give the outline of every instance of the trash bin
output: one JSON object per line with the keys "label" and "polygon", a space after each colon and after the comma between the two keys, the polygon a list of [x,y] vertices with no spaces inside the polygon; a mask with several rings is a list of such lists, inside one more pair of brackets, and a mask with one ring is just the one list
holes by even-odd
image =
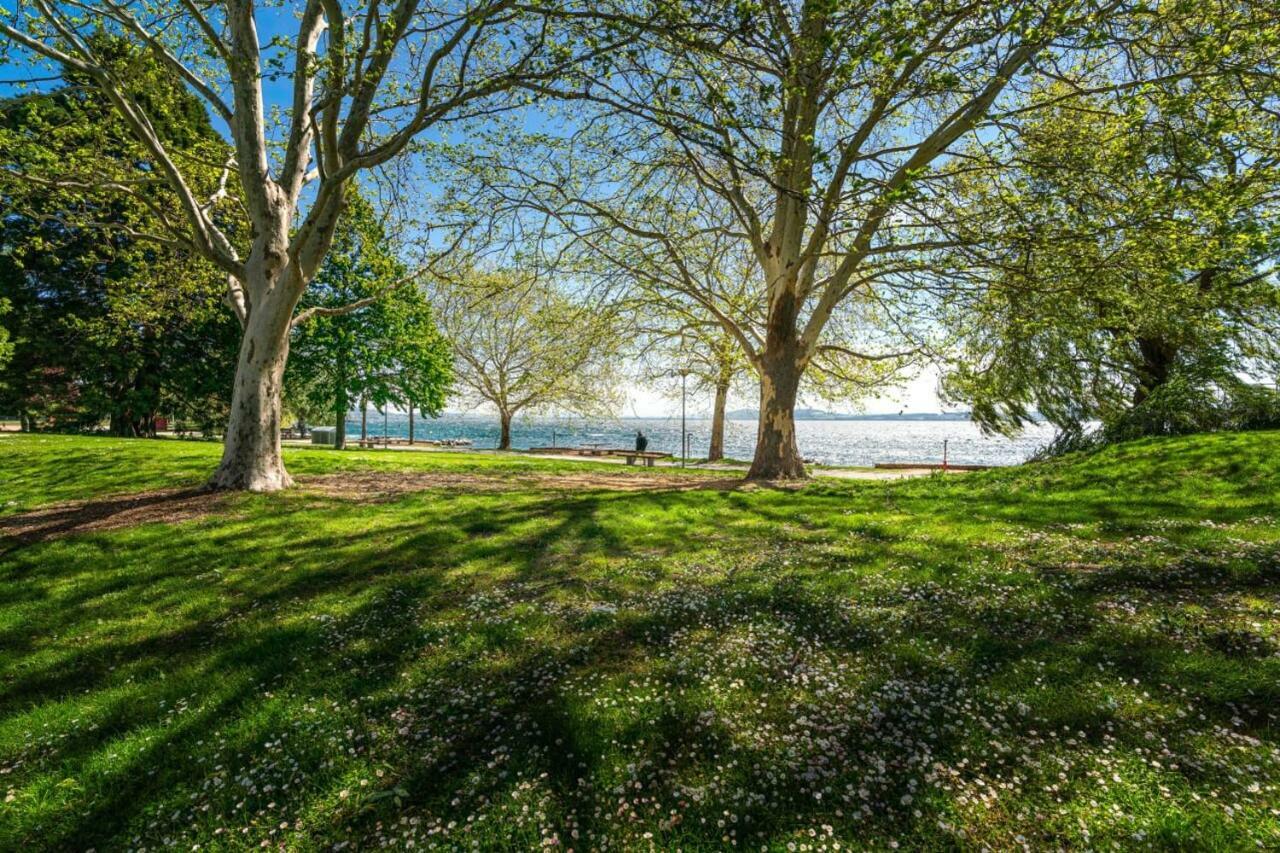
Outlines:
{"label": "trash bin", "polygon": [[316,427],[311,429],[311,444],[315,445],[334,446],[336,442],[336,427]]}

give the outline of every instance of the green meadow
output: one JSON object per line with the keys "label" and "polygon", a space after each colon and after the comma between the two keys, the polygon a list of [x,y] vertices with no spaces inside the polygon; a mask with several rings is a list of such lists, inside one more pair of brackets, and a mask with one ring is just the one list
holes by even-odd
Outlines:
{"label": "green meadow", "polygon": [[298,487],[272,496],[199,492],[221,451],[216,443],[31,435],[0,438],[0,849],[505,849],[543,846],[576,850],[1083,849],[1277,849],[1280,833],[1280,432],[1148,440],[1019,468],[887,482],[816,479],[796,488],[745,486],[732,473],[655,471],[495,454],[285,451]]}

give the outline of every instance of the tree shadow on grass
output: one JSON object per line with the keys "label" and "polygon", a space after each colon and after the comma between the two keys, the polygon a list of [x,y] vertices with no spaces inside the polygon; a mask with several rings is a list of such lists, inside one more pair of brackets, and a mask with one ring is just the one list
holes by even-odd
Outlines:
{"label": "tree shadow on grass", "polygon": [[226,506],[228,495],[193,488],[146,492],[66,505],[60,505],[20,514],[0,517],[0,556],[24,546],[66,536],[131,527],[151,523],[173,524],[218,512]]}
{"label": "tree shadow on grass", "polygon": [[[1109,736],[1127,750],[1143,744],[1141,732],[1123,729],[1117,710],[1092,701],[1100,664],[1113,679],[1182,685],[1218,724],[1237,715],[1242,704],[1277,699],[1267,662],[1237,661],[1179,638],[1118,632],[1098,617],[1098,599],[1131,592],[1147,579],[1115,571],[1039,597],[1010,584],[968,586],[936,568],[903,569],[851,601],[830,586],[832,542],[855,539],[842,564],[852,572],[934,555],[974,559],[975,545],[944,527],[922,546],[896,523],[868,523],[880,492],[857,491],[726,499],[696,492],[406,496],[378,508],[295,501],[263,512],[248,535],[237,520],[110,531],[40,543],[11,556],[0,578],[20,577],[30,592],[6,596],[4,606],[23,613],[3,634],[33,660],[5,673],[0,707],[36,732],[42,716],[62,731],[4,759],[16,784],[51,791],[51,804],[0,840],[74,847],[122,845],[130,833],[177,838],[222,826],[253,847],[283,820],[299,845],[346,839],[370,845],[407,817],[450,820],[491,813],[490,827],[472,833],[483,847],[538,843],[539,829],[496,805],[536,795],[548,827],[592,839],[652,827],[659,843],[722,847],[724,810],[732,808],[744,841],[775,841],[820,823],[835,823],[843,837],[930,839],[940,818],[954,819],[956,791],[923,788],[932,761],[971,779],[987,742],[980,715],[1028,704],[1030,720],[998,732],[1002,739],[1066,725],[1094,744]],[[1187,785],[1224,785],[1225,769],[1187,764]],[[1228,573],[1212,578],[1213,591],[1237,592],[1239,581]],[[1046,674],[1034,688],[1016,674],[1033,663]],[[851,508],[843,527],[807,521]],[[986,520],[972,508],[955,512],[955,526]],[[760,530],[796,528],[779,542],[760,541]],[[78,779],[77,795],[54,795],[62,777]],[[1272,739],[1274,722],[1252,719],[1253,734]],[[1273,595],[1278,584],[1269,575],[1247,589]],[[1058,747],[1028,740],[1034,759]],[[641,555],[650,575],[624,572]],[[743,534],[715,525],[733,515]],[[102,550],[73,547],[91,538]]]}

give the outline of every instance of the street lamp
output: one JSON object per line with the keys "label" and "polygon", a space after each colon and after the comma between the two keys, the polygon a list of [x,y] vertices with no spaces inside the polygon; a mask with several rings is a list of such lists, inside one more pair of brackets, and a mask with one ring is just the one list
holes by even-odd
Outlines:
{"label": "street lamp", "polygon": [[681,425],[681,467],[684,468],[686,463],[687,449],[686,408],[687,370],[681,370],[682,386]]}
{"label": "street lamp", "polygon": [[686,359],[686,331],[681,328],[679,352],[681,366],[680,373],[682,381],[681,386],[681,468],[685,468],[686,464],[687,450],[686,413],[687,381],[688,369],[685,365]]}

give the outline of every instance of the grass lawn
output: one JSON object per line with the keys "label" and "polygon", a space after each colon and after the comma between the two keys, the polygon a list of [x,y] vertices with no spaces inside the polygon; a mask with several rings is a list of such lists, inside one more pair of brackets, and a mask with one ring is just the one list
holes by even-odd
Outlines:
{"label": "grass lawn", "polygon": [[217,444],[45,436],[0,436],[0,849],[463,848],[679,849],[1014,848],[1278,849],[1280,836],[1280,432],[1136,442],[1092,456],[975,474],[884,482],[818,480],[801,489],[737,488],[727,472],[678,473],[477,454],[286,452],[300,487],[280,495],[208,495],[192,491],[215,466]]}

